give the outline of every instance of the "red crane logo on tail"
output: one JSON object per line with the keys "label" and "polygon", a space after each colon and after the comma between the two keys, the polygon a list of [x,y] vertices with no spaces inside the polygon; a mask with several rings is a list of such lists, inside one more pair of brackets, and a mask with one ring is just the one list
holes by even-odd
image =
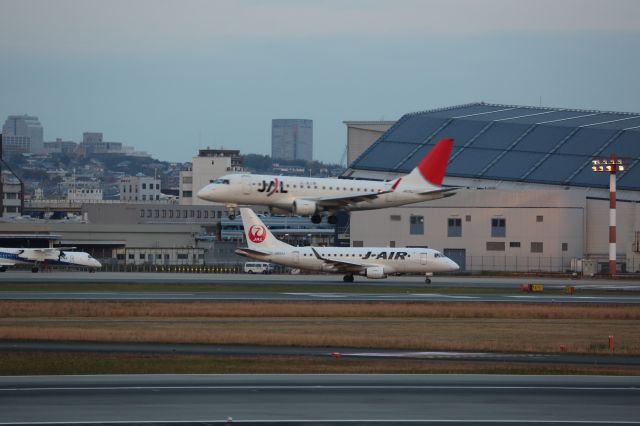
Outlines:
{"label": "red crane logo on tail", "polygon": [[261,225],[252,225],[249,230],[248,234],[248,238],[254,243],[259,243],[263,242],[266,238],[267,233],[265,227]]}

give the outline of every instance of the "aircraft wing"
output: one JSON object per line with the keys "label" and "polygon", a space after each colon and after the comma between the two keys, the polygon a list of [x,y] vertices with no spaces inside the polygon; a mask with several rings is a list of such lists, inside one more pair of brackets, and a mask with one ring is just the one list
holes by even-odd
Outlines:
{"label": "aircraft wing", "polygon": [[35,249],[30,249],[32,252],[41,254],[50,255],[57,255],[63,250],[56,248],[33,248]]}
{"label": "aircraft wing", "polygon": [[311,249],[316,257],[320,260],[324,261],[326,263],[332,265],[336,269],[340,271],[351,272],[357,272],[365,269],[367,267],[363,264],[352,262],[339,260],[329,259],[322,256],[312,247]]}
{"label": "aircraft wing", "polygon": [[268,255],[272,253],[270,253],[261,251],[247,248],[240,248],[235,250],[235,253],[239,255],[246,256],[249,254],[258,255]]}
{"label": "aircraft wing", "polygon": [[344,196],[322,197],[308,199],[315,202],[322,207],[335,207],[333,208],[345,207],[351,204],[363,201],[372,200],[378,198],[380,195],[388,193],[393,192],[393,190],[387,190],[374,193],[354,194],[355,195]]}
{"label": "aircraft wing", "polygon": [[[443,194],[455,191],[459,189],[461,189],[457,187],[454,187],[450,188],[443,188],[421,192],[420,191],[419,195],[436,194]],[[444,197],[446,197],[454,195],[453,193],[449,194],[444,195]]]}

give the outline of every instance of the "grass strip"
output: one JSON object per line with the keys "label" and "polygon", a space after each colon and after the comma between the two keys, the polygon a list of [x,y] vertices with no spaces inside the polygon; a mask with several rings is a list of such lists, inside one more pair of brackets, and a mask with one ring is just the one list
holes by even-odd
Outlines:
{"label": "grass strip", "polygon": [[640,367],[605,366],[595,365],[566,365],[523,363],[460,362],[429,360],[402,360],[336,359],[315,357],[267,356],[225,357],[193,355],[103,354],[67,352],[0,352],[0,375],[68,375],[91,374],[222,374],[245,373],[283,373],[292,374],[301,373],[420,374],[535,374],[592,375],[640,375]]}
{"label": "grass strip", "polygon": [[53,301],[0,301],[0,318],[31,318],[38,317],[61,318],[160,318],[164,317],[183,318],[240,318],[244,317],[317,318],[486,318],[519,319],[567,319],[640,320],[640,306],[630,305],[506,303],[432,302],[339,302],[313,301],[173,301],[82,301],[57,300]]}

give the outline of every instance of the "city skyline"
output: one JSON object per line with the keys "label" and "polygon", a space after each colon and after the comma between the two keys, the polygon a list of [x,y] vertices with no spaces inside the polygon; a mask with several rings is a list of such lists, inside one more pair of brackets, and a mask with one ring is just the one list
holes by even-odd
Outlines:
{"label": "city skyline", "polygon": [[146,1],[129,2],[6,0],[0,3],[0,53],[4,59],[0,75],[0,118],[25,113],[39,117],[44,129],[44,141],[78,139],[84,130],[102,131],[111,140],[123,141],[162,160],[186,161],[205,146],[239,149],[244,153],[269,154],[271,146],[271,120],[280,117],[305,117],[314,121],[314,159],[334,163],[341,161],[346,143],[345,120],[396,120],[406,113],[481,101],[493,103],[634,112],[640,112],[640,58],[634,52],[640,51],[640,2],[624,0],[605,2],[591,0],[531,1],[488,0],[482,3],[468,0],[440,1],[259,2],[255,1]]}

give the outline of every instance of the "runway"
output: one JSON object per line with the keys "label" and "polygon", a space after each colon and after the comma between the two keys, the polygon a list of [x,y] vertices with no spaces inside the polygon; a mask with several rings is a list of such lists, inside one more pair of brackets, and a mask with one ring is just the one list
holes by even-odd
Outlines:
{"label": "runway", "polygon": [[52,292],[44,291],[0,292],[0,300],[98,300],[173,301],[307,301],[362,302],[489,302],[512,303],[585,303],[608,304],[640,304],[640,296],[575,296],[535,294],[452,295],[432,293],[408,293],[386,294],[350,293],[320,293],[288,292],[284,293],[256,292],[201,292],[195,293],[183,292],[158,292],[154,291],[144,292]]}
{"label": "runway", "polygon": [[579,289],[640,291],[640,279],[594,279],[548,278],[529,276],[491,277],[439,275],[432,277],[433,282],[426,286],[423,276],[391,276],[385,279],[373,280],[358,276],[355,283],[349,284],[342,282],[342,276],[338,274],[312,275],[296,275],[276,274],[272,275],[189,273],[165,273],[101,272],[95,273],[56,271],[35,273],[11,270],[0,274],[0,283],[56,283],[61,284],[84,283],[139,284],[219,284],[224,285],[235,284],[272,285],[278,284],[285,285],[309,286],[314,285],[323,286],[338,285],[347,287],[372,286],[376,287],[399,286],[415,286],[421,288],[457,287],[492,288],[516,288],[523,284],[540,283],[551,289],[561,289],[568,285],[574,286]]}
{"label": "runway", "polygon": [[352,424],[381,421],[387,424],[423,422],[433,424],[491,424],[495,423],[516,424],[544,423],[563,424],[640,424],[638,409],[640,405],[640,377],[554,376],[418,375],[117,375],[113,376],[86,376],[0,377],[0,424],[24,424],[64,422],[102,423],[115,422],[183,422],[221,424],[230,416],[235,423],[292,422],[311,424],[339,422]]}
{"label": "runway", "polygon": [[[422,277],[390,277],[385,280],[372,281],[363,278],[354,284],[347,284],[337,281],[339,277],[328,275],[286,275],[254,276],[246,274],[184,274],[142,273],[89,273],[55,272],[38,274],[16,271],[0,274],[0,300],[128,300],[173,301],[203,300],[220,301],[325,301],[426,302],[577,303],[640,304],[640,282],[631,280],[581,280],[538,278],[459,277],[455,276],[434,277],[434,283],[425,285]],[[544,284],[547,293],[523,293],[519,291],[520,284]],[[44,285],[52,284],[51,290],[36,289],[14,290],[19,283]],[[557,294],[568,285],[575,286],[577,294],[572,295]],[[56,285],[76,285],[73,290],[56,290]],[[580,294],[580,290],[598,290],[601,294]],[[10,283],[15,286],[11,290],[2,289],[2,283]],[[84,284],[92,285],[85,291],[77,289]],[[278,286],[285,286],[287,291],[273,290]],[[223,289],[210,290],[215,285],[227,287]],[[142,292],[135,284],[148,286]],[[121,285],[116,292],[109,285]],[[251,289],[241,288],[252,285]],[[556,294],[548,294],[549,289]]]}

